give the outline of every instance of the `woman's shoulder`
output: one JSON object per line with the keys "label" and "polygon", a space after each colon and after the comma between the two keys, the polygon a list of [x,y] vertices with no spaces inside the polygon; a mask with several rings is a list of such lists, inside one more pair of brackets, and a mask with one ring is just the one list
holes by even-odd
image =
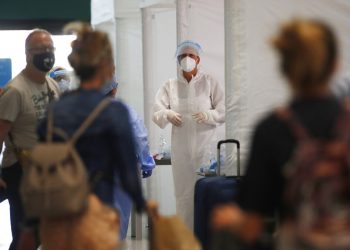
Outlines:
{"label": "woman's shoulder", "polygon": [[123,102],[119,100],[111,99],[110,102],[106,108],[105,112],[104,112],[106,116],[107,116],[112,120],[118,121],[119,120],[122,118],[122,119],[125,117],[129,117],[129,110],[126,104]]}
{"label": "woman's shoulder", "polygon": [[274,109],[272,110],[271,110],[263,117],[256,123],[255,134],[266,135],[272,135],[277,136],[287,128],[286,124],[283,121],[278,115],[279,109]]}
{"label": "woman's shoulder", "polygon": [[128,110],[128,108],[127,104],[126,104],[121,100],[114,99],[110,99],[110,102],[108,106],[109,108],[113,109]]}

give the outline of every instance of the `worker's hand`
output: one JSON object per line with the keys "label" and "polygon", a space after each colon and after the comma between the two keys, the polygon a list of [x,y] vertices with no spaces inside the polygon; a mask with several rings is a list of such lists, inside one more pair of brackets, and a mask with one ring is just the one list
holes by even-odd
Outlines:
{"label": "worker's hand", "polygon": [[209,118],[207,113],[205,112],[200,112],[198,113],[192,114],[193,119],[198,123],[202,123],[208,120]]}
{"label": "worker's hand", "polygon": [[169,111],[167,115],[167,120],[173,124],[174,125],[178,127],[182,125],[182,118],[180,114],[174,111],[170,110]]}
{"label": "worker's hand", "polygon": [[0,179],[0,189],[6,189],[7,187],[7,185],[5,181],[1,178]]}

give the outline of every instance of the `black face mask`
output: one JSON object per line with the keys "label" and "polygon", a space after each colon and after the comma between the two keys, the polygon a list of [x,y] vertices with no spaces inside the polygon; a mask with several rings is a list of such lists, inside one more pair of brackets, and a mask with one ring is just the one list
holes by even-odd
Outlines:
{"label": "black face mask", "polygon": [[55,56],[53,52],[43,52],[45,53],[35,54],[33,57],[33,63],[35,67],[39,70],[43,72],[47,72],[51,70],[55,62]]}

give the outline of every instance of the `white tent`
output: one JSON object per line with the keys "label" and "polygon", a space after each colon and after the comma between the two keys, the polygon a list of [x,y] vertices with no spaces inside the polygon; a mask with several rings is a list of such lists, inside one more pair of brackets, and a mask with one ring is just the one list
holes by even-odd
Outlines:
{"label": "white tent", "polygon": [[[113,44],[116,62],[117,77],[120,84],[119,95],[126,102],[133,106],[144,119],[148,129],[152,153],[159,149],[159,141],[162,136],[170,146],[170,128],[162,131],[151,122],[151,108],[156,91],[168,78],[176,76],[177,67],[174,55],[177,43],[185,39],[194,39],[203,46],[202,68],[217,78],[225,87],[226,99],[226,122],[221,137],[240,139],[243,150],[242,159],[243,167],[248,153],[251,134],[257,121],[269,110],[288,101],[288,94],[284,81],[278,73],[276,57],[269,45],[269,40],[281,23],[294,17],[320,18],[330,24],[338,35],[341,48],[340,74],[350,68],[350,0],[177,0],[91,0],[92,24],[97,28],[108,32]],[[159,199],[161,212],[170,214],[175,212],[174,198],[172,187],[171,168],[160,166],[145,184],[148,197]],[[232,166],[235,159],[234,154],[227,154],[227,165]],[[232,174],[234,168],[226,172]],[[232,148],[227,148],[227,152],[231,152]]]}
{"label": "white tent", "polygon": [[[202,67],[217,78],[225,87],[227,108],[225,130],[220,137],[235,138],[241,140],[243,167],[247,156],[252,131],[256,122],[270,109],[289,100],[285,83],[279,74],[276,58],[269,44],[269,40],[281,23],[294,17],[304,17],[319,18],[329,23],[335,30],[339,38],[341,47],[341,71],[350,67],[350,37],[348,36],[350,28],[350,1],[344,0],[222,0],[92,0],[93,23],[97,27],[108,31],[115,45],[117,74],[120,85],[120,97],[134,107],[143,116],[148,129],[152,152],[158,151],[160,137],[165,137],[168,145],[170,145],[170,129],[161,130],[151,122],[151,108],[156,91],[167,79],[176,75],[176,61],[174,55],[177,42],[187,39],[197,40],[203,47]],[[227,165],[233,167],[234,155],[227,154]],[[226,171],[230,174],[236,170],[234,168]],[[228,148],[228,153],[233,150]]]}

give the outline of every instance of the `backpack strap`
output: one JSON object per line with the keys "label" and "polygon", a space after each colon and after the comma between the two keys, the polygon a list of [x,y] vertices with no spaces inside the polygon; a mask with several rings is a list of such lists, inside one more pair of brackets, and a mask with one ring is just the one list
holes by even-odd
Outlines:
{"label": "backpack strap", "polygon": [[52,142],[53,138],[54,133],[55,134],[59,136],[66,141],[70,140],[69,139],[69,137],[66,132],[59,128],[56,128],[54,127],[53,112],[51,109],[48,113],[47,126],[47,137],[46,135],[47,140],[45,141],[50,142]]}
{"label": "backpack strap", "polygon": [[281,107],[276,110],[277,117],[281,120],[285,122],[291,130],[293,134],[299,142],[300,141],[310,139],[309,133],[308,133],[306,129],[301,123],[292,110],[288,107]]}
{"label": "backpack strap", "polygon": [[75,144],[75,143],[85,131],[92,123],[98,116],[103,109],[108,106],[110,102],[110,98],[106,98],[102,100],[92,112],[84,121],[80,127],[78,128],[69,141],[73,144]]}

